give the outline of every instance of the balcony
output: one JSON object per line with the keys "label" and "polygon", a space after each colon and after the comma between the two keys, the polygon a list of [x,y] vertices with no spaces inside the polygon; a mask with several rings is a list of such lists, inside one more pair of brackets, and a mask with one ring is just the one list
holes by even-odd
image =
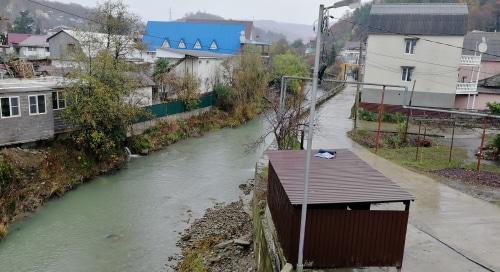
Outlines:
{"label": "balcony", "polygon": [[479,66],[481,62],[481,56],[467,55],[461,55],[460,64],[460,66]]}
{"label": "balcony", "polygon": [[467,83],[459,82],[461,83],[457,83],[456,92],[456,94],[477,94],[477,83]]}

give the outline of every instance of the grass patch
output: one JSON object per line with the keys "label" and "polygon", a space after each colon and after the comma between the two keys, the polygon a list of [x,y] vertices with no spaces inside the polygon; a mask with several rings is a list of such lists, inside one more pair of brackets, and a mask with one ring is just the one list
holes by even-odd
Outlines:
{"label": "grass patch", "polygon": [[419,148],[418,160],[416,160],[416,147],[404,147],[395,149],[385,148],[379,149],[377,155],[401,165],[407,167],[422,171],[428,171],[452,168],[462,167],[466,158],[466,150],[461,148],[454,148],[452,154],[452,158],[451,162],[448,161],[449,155],[449,147],[443,146],[436,146],[432,147],[423,147]]}

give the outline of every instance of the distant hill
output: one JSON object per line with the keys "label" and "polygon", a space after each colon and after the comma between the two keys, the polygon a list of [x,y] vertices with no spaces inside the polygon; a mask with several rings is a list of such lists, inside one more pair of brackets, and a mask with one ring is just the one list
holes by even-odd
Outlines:
{"label": "distant hill", "polygon": [[[42,32],[50,28],[58,26],[66,26],[70,27],[79,26],[86,21],[75,16],[59,12],[25,0],[0,0],[0,16],[9,18],[10,23],[14,22],[15,18],[19,16],[19,12],[25,10],[29,11],[35,22],[35,30],[38,26]],[[37,2],[81,16],[86,17],[92,9],[73,3],[67,4],[54,1],[37,0]]]}
{"label": "distant hill", "polygon": [[294,40],[301,39],[306,43],[310,39],[315,37],[315,34],[313,30],[313,26],[311,25],[298,24],[278,22],[270,20],[258,20],[253,22],[255,26],[264,30],[283,34],[289,42],[293,42]]}

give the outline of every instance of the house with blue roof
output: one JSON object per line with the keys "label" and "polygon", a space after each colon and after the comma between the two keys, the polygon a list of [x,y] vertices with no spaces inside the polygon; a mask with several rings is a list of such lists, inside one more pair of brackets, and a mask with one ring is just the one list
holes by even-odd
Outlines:
{"label": "house with blue roof", "polygon": [[[148,21],[143,37],[143,43],[147,46],[148,54],[153,55],[155,59],[162,58],[169,60],[173,67],[172,71],[180,77],[188,75],[192,76],[198,80],[199,84],[199,92],[204,93],[212,91],[215,84],[220,81],[222,65],[225,60],[230,57],[240,53],[244,45],[261,46],[264,53],[264,47],[269,47],[268,43],[257,42],[252,39],[252,34],[253,23],[248,21],[231,21],[220,20],[216,21],[171,21],[167,22],[155,21]],[[168,97],[176,94],[171,94],[162,87],[160,91],[162,95]]]}
{"label": "house with blue roof", "polygon": [[172,21],[168,22],[154,21],[149,21],[146,26],[146,30],[143,36],[143,41],[147,46],[150,52],[155,51],[159,48],[169,48],[181,50],[196,50],[222,54],[234,55],[239,53],[243,44],[246,42],[245,33],[245,24],[241,23],[203,22],[184,22]]}

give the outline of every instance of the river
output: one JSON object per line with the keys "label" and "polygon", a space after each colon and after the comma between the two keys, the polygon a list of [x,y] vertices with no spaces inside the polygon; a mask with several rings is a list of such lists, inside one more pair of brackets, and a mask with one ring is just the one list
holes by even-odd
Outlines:
{"label": "river", "polygon": [[63,198],[50,201],[30,216],[11,225],[9,234],[0,244],[0,272],[42,271],[59,272],[167,271],[167,257],[179,252],[175,245],[180,233],[188,225],[188,221],[200,217],[205,209],[211,207],[216,202],[237,200],[239,195],[238,185],[253,177],[255,163],[263,152],[263,148],[249,153],[245,152],[245,146],[260,135],[264,129],[262,119],[257,119],[236,129],[223,129],[200,138],[188,139],[149,156],[131,160],[124,169],[111,175],[102,176],[66,194]]}
{"label": "river", "polygon": [[[165,265],[169,256],[179,252],[175,245],[181,231],[195,218],[201,217],[205,209],[211,207],[216,202],[237,200],[240,193],[238,185],[253,177],[255,163],[263,152],[263,147],[250,153],[245,152],[247,144],[261,135],[264,129],[263,119],[256,119],[236,129],[224,129],[199,138],[185,140],[153,154],[130,161],[126,168],[114,174],[100,177],[66,194],[63,198],[51,201],[30,216],[17,222],[11,226],[9,234],[0,244],[0,272],[22,271],[39,272],[140,272],[169,271]],[[350,148],[352,144],[344,133],[352,128],[352,122],[348,117],[354,98],[354,90],[352,86],[327,102],[320,108],[318,118],[319,128],[313,142],[313,148]]]}

